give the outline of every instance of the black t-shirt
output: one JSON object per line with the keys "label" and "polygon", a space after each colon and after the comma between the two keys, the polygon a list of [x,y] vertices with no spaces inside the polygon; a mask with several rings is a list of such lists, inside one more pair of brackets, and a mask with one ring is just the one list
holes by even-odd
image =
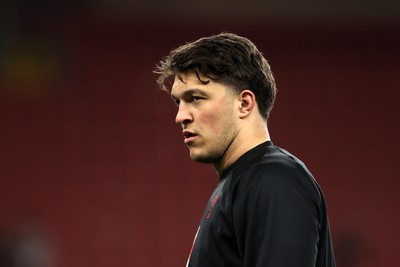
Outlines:
{"label": "black t-shirt", "polygon": [[334,267],[335,263],[328,220],[325,201],[321,190],[314,178],[302,162],[286,151],[274,145],[269,141],[257,146],[244,154],[233,164],[222,173],[220,182],[210,198],[199,226],[188,261],[187,266],[192,267],[312,267]]}

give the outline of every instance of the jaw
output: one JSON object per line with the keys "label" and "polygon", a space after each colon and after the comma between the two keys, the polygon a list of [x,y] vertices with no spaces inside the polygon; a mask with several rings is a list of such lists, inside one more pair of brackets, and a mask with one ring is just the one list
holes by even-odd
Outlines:
{"label": "jaw", "polygon": [[193,146],[188,146],[189,151],[191,159],[196,162],[200,163],[204,163],[213,164],[216,171],[220,174],[227,167],[231,164],[232,156],[232,142],[228,142],[228,140],[218,140],[221,142],[217,142],[210,144],[208,148],[205,144]]}
{"label": "jaw", "polygon": [[198,144],[189,145],[188,147],[191,159],[194,161],[201,163],[205,163],[214,164],[219,161],[220,161],[223,156],[224,151],[220,149],[216,143],[196,143]]}

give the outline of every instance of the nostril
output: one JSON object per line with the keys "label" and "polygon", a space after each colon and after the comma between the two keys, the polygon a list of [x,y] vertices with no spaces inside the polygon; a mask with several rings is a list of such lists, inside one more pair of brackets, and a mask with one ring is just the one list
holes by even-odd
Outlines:
{"label": "nostril", "polygon": [[190,114],[186,112],[178,112],[176,116],[175,121],[178,124],[187,124],[191,122],[192,118]]}

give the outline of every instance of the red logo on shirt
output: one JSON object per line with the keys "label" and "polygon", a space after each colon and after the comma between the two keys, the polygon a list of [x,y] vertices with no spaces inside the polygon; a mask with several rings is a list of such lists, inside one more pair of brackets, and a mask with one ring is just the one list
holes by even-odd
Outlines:
{"label": "red logo on shirt", "polygon": [[206,216],[204,217],[207,219],[209,219],[211,214],[211,212],[213,208],[213,207],[219,198],[219,195],[218,195],[212,199],[210,207]]}

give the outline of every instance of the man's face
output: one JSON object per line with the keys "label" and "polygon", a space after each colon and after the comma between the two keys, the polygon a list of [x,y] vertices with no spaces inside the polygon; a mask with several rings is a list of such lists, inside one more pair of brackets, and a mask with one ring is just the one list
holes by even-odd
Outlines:
{"label": "man's face", "polygon": [[[192,72],[181,75],[183,82],[176,77],[171,91],[171,95],[178,107],[178,111],[176,117],[176,123],[182,126],[183,132],[184,142],[190,150],[190,157],[195,161],[207,163],[214,163],[219,162],[224,154],[228,152],[231,144],[239,131],[238,120],[235,115],[235,96],[226,85],[221,84],[211,80],[206,84],[201,83],[198,79],[195,73]],[[200,77],[204,80],[209,80],[205,77]]]}

